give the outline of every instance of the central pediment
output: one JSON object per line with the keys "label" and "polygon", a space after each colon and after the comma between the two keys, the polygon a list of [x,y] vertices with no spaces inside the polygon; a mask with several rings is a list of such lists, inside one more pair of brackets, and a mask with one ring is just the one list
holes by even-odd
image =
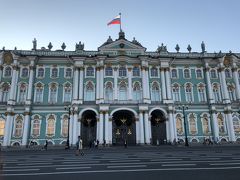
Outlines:
{"label": "central pediment", "polygon": [[[110,36],[107,41],[102,45],[98,48],[99,51],[104,54],[115,55],[143,55],[146,50],[146,48],[142,46],[139,42],[135,40],[135,37],[132,42],[125,39],[124,33],[122,32],[120,32],[119,35],[119,39],[117,39],[114,41],[113,41]],[[123,34],[120,34],[121,33]]]}

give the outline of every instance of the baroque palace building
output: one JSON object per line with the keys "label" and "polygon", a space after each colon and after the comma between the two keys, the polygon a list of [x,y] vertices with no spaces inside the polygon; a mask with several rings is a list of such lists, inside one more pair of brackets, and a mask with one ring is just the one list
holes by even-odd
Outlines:
{"label": "baroque palace building", "polygon": [[201,45],[202,52],[192,52],[189,44],[187,53],[179,52],[180,46],[176,45],[176,52],[168,52],[167,47],[163,45],[159,46],[156,52],[149,52],[134,38],[131,42],[125,38],[125,34],[121,31],[118,38],[114,41],[109,37],[106,42],[99,47],[97,51],[84,51],[84,43],[77,43],[75,51],[65,51],[66,46],[63,42],[61,50],[52,51],[52,46],[50,42],[47,48],[37,49],[37,41],[33,40],[33,50],[7,50],[3,48],[0,52],[0,142],[1,146],[24,146],[32,142],[38,145],[44,144],[47,139],[50,144],[56,145],[65,144],[68,138],[71,145],[75,145],[79,135],[83,138],[84,145],[88,145],[90,141],[99,140],[100,144],[118,145],[126,142],[131,145],[140,144],[162,144],[179,140],[184,142],[186,133],[189,142],[193,143],[202,142],[206,137],[216,141],[229,142],[240,141],[240,54],[230,53],[207,53],[203,41]]}

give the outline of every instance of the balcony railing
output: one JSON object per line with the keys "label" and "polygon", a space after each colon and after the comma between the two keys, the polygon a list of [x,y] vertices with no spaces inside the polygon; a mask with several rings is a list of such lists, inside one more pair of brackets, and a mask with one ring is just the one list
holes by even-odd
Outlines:
{"label": "balcony railing", "polygon": [[111,104],[136,104],[143,103],[143,101],[141,100],[105,100],[104,103]]}

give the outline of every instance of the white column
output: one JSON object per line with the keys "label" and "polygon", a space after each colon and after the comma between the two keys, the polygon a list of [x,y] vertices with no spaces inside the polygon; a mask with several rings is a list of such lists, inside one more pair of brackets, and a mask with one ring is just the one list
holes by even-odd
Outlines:
{"label": "white column", "polygon": [[165,74],[167,91],[167,99],[170,100],[172,99],[172,96],[171,83],[169,71],[169,68],[166,68]]}
{"label": "white column", "polygon": [[214,139],[216,142],[219,140],[219,132],[218,121],[217,116],[215,111],[212,111],[212,127],[214,128],[212,128]]}
{"label": "white column", "polygon": [[223,99],[224,101],[222,102],[226,103],[230,103],[229,96],[227,88],[226,79],[224,69],[225,68],[221,67],[219,69],[221,78],[220,78],[222,89],[223,95]]}
{"label": "white column", "polygon": [[109,143],[111,146],[112,142],[112,119],[113,118],[109,117],[108,125],[108,129],[109,133],[108,131],[109,138],[107,139],[109,139]]}
{"label": "white column", "polygon": [[170,139],[170,131],[169,133],[170,130],[169,121],[165,121],[166,125],[166,137],[168,142]]}
{"label": "white column", "polygon": [[83,82],[84,78],[84,67],[80,67],[80,75],[79,79],[80,77],[79,82],[79,98],[82,104],[83,98],[83,91],[84,87],[83,89],[83,84],[84,80]]}
{"label": "white column", "polygon": [[100,112],[100,120],[99,133],[99,139],[98,139],[100,144],[103,144],[103,122],[104,118],[103,120],[104,116],[103,118],[103,112]]}
{"label": "white column", "polygon": [[214,103],[213,91],[210,78],[209,69],[208,65],[206,63],[205,65],[205,74],[207,83],[206,81],[207,85],[208,95],[208,98],[210,103]]}
{"label": "white column", "polygon": [[174,142],[173,141],[175,137],[174,128],[174,124],[173,113],[171,112],[169,112],[169,138],[170,142]]}
{"label": "white column", "polygon": [[12,124],[12,117],[10,113],[11,112],[8,112],[5,125],[5,129],[3,142],[3,146],[10,146],[11,132],[12,126],[11,128]]}
{"label": "white column", "polygon": [[16,72],[16,76],[14,88],[14,93],[13,100],[16,101],[17,89],[19,86],[17,85],[18,83],[19,73],[19,69],[17,69]]}
{"label": "white column", "polygon": [[141,137],[140,130],[140,124],[139,119],[136,119],[135,124],[136,122],[136,144],[140,144]]}
{"label": "white column", "polygon": [[34,71],[33,70],[33,66],[30,66],[30,70],[29,79],[28,87],[27,98],[28,104],[30,104],[32,99],[32,95],[33,83],[33,75]]}
{"label": "white column", "polygon": [[71,145],[75,145],[73,142],[73,126],[74,128],[73,124],[74,120],[73,119],[73,115],[70,115],[70,119],[68,120],[71,121],[67,123],[71,123],[69,125],[69,144]]}
{"label": "white column", "polygon": [[152,128],[151,123],[151,122],[148,116],[148,121],[149,135],[149,140],[151,144],[152,142],[152,131],[151,126]]}
{"label": "white column", "polygon": [[146,144],[150,144],[149,129],[149,124],[148,120],[149,122],[148,118],[148,114],[146,111],[144,114],[144,118],[145,132],[145,142]]}
{"label": "white column", "polygon": [[25,112],[24,123],[23,132],[22,141],[22,145],[25,146],[28,144],[28,139],[30,127],[30,119],[29,112]]}
{"label": "white column", "polygon": [[0,63],[0,83],[2,80],[3,68],[3,67]]}
{"label": "white column", "polygon": [[101,116],[97,117],[97,127],[96,140],[99,140],[100,138],[100,117]]}
{"label": "white column", "polygon": [[173,121],[174,133],[174,137],[177,142],[178,137],[177,134],[176,121],[176,117],[174,112],[173,115]]}
{"label": "white column", "polygon": [[162,96],[163,100],[166,100],[167,99],[166,94],[166,90],[165,77],[164,68],[160,68],[161,76],[161,83],[162,87],[161,88]]}
{"label": "white column", "polygon": [[144,126],[143,113],[141,110],[139,113],[139,117],[140,131],[140,143],[143,144],[144,144]]}
{"label": "white column", "polygon": [[77,127],[78,119],[78,114],[75,112],[73,116],[73,138],[72,136],[73,140],[73,145],[75,145],[78,139]]}
{"label": "white column", "polygon": [[132,100],[133,99],[132,94],[132,68],[128,68],[128,100]]}
{"label": "white column", "polygon": [[16,84],[17,70],[17,66],[15,66],[17,65],[13,66],[13,72],[11,82],[11,86],[9,100],[13,101],[14,99],[14,95],[15,93],[14,92],[16,87],[14,87],[18,85]]}
{"label": "white column", "polygon": [[73,92],[73,100],[77,101],[78,99],[78,91],[79,83],[78,85],[79,80],[78,82],[79,74],[79,68],[77,67],[75,67],[74,77]]}
{"label": "white column", "polygon": [[149,74],[148,67],[147,67],[145,72],[146,76],[145,74],[146,79],[144,80],[146,80],[146,84],[143,85],[146,86],[146,98],[150,100],[150,96],[149,85]]}
{"label": "white column", "polygon": [[118,85],[117,72],[117,67],[115,67],[114,70],[114,100],[117,100],[118,98],[118,86],[117,83]]}
{"label": "white column", "polygon": [[230,111],[228,111],[226,115],[227,119],[226,118],[228,132],[229,138],[229,139],[231,142],[235,142],[236,140],[235,133],[233,125],[233,120],[232,115]]}
{"label": "white column", "polygon": [[100,88],[99,86],[100,90],[100,98],[101,102],[103,102],[104,96],[104,70],[103,66],[101,67],[100,68]]}
{"label": "white column", "polygon": [[108,112],[105,112],[105,119],[104,117],[105,122],[104,120],[105,126],[105,138],[106,144],[109,144],[109,116]]}
{"label": "white column", "polygon": [[232,68],[233,76],[233,78],[235,83],[236,91],[235,89],[237,100],[240,100],[240,87],[238,77],[237,67],[236,66]]}
{"label": "white column", "polygon": [[96,86],[96,100],[98,101],[100,98],[100,73],[99,69],[101,68],[97,67],[96,68],[96,81],[97,79]]}
{"label": "white column", "polygon": [[146,70],[145,72],[145,67],[142,67],[142,74],[141,72],[142,76],[142,80],[143,94],[143,100],[147,99],[147,93],[146,80],[146,72],[145,74]]}

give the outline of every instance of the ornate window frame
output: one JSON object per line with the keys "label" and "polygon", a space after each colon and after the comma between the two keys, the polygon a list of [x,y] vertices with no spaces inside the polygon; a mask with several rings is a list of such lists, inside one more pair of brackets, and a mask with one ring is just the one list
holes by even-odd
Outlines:
{"label": "ornate window frame", "polygon": [[[11,78],[13,73],[13,68],[9,65],[7,65],[3,67],[3,77],[6,78]],[[6,69],[9,68],[10,68],[11,72],[10,71],[10,75],[6,75]]]}
{"label": "ornate window frame", "polygon": [[[207,136],[211,135],[212,131],[211,130],[211,124],[210,120],[211,122],[210,115],[209,113],[203,113],[200,115],[202,127],[202,131],[203,135]],[[208,128],[209,131],[208,132],[204,132],[204,122],[205,118],[207,118]]]}
{"label": "ornate window frame", "polygon": [[[186,79],[191,79],[191,69],[189,68],[184,68],[183,71],[183,78]],[[188,71],[189,77],[186,77],[186,75],[185,71]]]}
{"label": "ornate window frame", "polygon": [[[171,78],[174,79],[178,79],[179,77],[179,73],[177,68],[171,68]],[[176,71],[176,77],[173,76],[173,71]]]}
{"label": "ornate window frame", "polygon": [[[41,133],[41,126],[42,120],[42,116],[39,115],[39,114],[35,114],[31,116],[31,137],[36,138],[40,137]],[[34,127],[34,122],[35,120],[39,121],[39,131],[38,129],[39,133],[38,135],[34,135],[33,132],[34,128],[33,125]],[[38,119],[36,118],[34,117],[38,117]]]}
{"label": "ornate window frame", "polygon": [[[45,78],[45,67],[43,66],[37,66],[36,73],[36,77],[37,79],[41,79]],[[42,69],[43,69],[43,76],[39,76],[39,70]]]}
{"label": "ornate window frame", "polygon": [[[48,114],[46,117],[46,127],[45,136],[51,138],[49,137],[54,137],[56,133],[56,124],[57,116],[54,114]],[[53,116],[54,117],[53,122],[54,120],[53,124],[54,122],[53,129],[54,127],[53,131],[53,134],[46,134],[48,133],[48,129],[49,121],[51,120],[50,117]]]}
{"label": "ornate window frame", "polygon": [[[73,76],[73,68],[71,67],[65,67],[64,70],[64,78],[69,79],[71,79]],[[71,70],[71,76],[67,76],[67,73],[69,73],[68,70]]]}

